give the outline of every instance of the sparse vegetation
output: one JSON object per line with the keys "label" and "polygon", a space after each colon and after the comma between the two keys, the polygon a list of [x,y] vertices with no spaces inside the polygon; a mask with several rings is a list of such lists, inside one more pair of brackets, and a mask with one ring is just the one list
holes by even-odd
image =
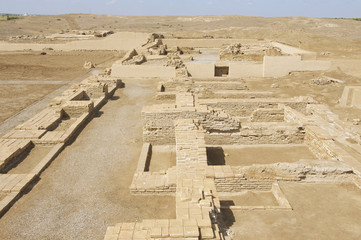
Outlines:
{"label": "sparse vegetation", "polygon": [[2,15],[4,16],[0,16],[0,21],[6,21],[18,19],[22,19],[23,18],[22,16],[12,15]]}
{"label": "sparse vegetation", "polygon": [[361,21],[361,18],[334,18],[332,19],[337,19],[350,20]]}
{"label": "sparse vegetation", "polygon": [[161,26],[167,27],[171,28],[173,26],[169,24],[161,24]]}

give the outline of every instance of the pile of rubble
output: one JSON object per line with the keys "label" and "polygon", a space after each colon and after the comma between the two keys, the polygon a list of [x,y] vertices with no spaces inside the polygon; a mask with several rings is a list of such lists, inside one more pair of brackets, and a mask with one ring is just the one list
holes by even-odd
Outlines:
{"label": "pile of rubble", "polygon": [[263,56],[267,55],[268,56],[281,56],[282,54],[281,50],[278,48],[270,46],[265,44],[261,45],[256,45],[236,43],[227,46],[223,48],[220,54],[220,58],[223,60],[235,60],[256,61],[262,61],[263,57]]}
{"label": "pile of rubble", "polygon": [[337,83],[343,83],[343,81],[336,79],[324,76],[320,76],[322,77],[318,77],[310,80],[311,84],[318,85],[327,85]]}
{"label": "pile of rubble", "polygon": [[186,67],[185,66],[183,62],[178,55],[171,55],[169,58],[169,59],[166,64],[166,66],[171,66],[176,68],[177,69]]}
{"label": "pile of rubble", "polygon": [[126,65],[139,65],[147,61],[146,60],[146,59],[144,55],[136,55],[134,56],[130,59],[126,61],[125,61],[121,64]]}

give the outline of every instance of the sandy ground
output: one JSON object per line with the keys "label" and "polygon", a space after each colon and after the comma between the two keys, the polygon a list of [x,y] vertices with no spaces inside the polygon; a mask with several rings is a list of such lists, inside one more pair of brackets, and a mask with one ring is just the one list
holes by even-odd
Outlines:
{"label": "sandy ground", "polygon": [[157,172],[162,170],[166,170],[176,165],[176,153],[175,146],[153,146],[152,149],[152,155],[150,163],[149,170],[151,172]]}
{"label": "sandy ground", "polygon": [[[0,123],[0,136],[6,133],[18,125],[28,120],[41,111],[50,103],[52,99],[60,95],[72,85],[78,83],[88,77],[100,71],[95,69],[90,71],[84,75],[73,80],[68,82],[64,85],[58,88],[54,91],[39,99],[38,99],[32,104],[28,106],[24,109]],[[7,98],[6,101],[10,101]],[[13,100],[13,96],[12,97]]]}
{"label": "sandy ground", "polygon": [[227,219],[235,238],[233,239],[275,239],[279,240],[284,239],[350,239],[360,239],[361,235],[360,221],[361,215],[361,190],[352,185],[311,184],[283,183],[280,186],[294,210],[290,211],[228,211]]}
{"label": "sandy ground", "polygon": [[89,61],[93,62],[101,69],[109,66],[115,60],[121,57],[124,53],[120,52],[106,51],[95,51],[91,52],[70,52],[66,53],[56,52],[50,52],[46,55],[40,55],[40,52],[5,53],[0,54],[0,82],[7,82],[11,81],[11,84],[0,84],[0,123],[19,112],[28,106],[38,101],[54,91],[58,89],[77,78],[84,75],[90,71],[83,68],[84,62]]}
{"label": "sandy ground", "polygon": [[0,103],[1,101],[0,110],[0,122],[1,122],[12,116],[26,107],[37,101],[58,88],[60,87],[56,85],[16,85],[10,84],[8,85],[2,85],[0,92]]}
{"label": "sandy ground", "polygon": [[289,144],[285,145],[279,144],[274,145],[270,144],[271,145],[246,145],[214,147],[207,147],[207,155],[209,164],[214,165],[222,165],[241,166],[245,166],[255,164],[270,164],[280,162],[296,162],[302,159],[317,159],[310,151],[306,145],[302,144]]}
{"label": "sandy ground", "polygon": [[72,40],[68,40],[61,42],[57,41],[56,43],[30,42],[26,42],[22,41],[21,43],[15,42],[7,43],[9,42],[0,42],[0,51],[21,51],[29,49],[35,51],[41,51],[44,49],[49,48],[53,49],[57,51],[76,51],[80,50],[95,51],[106,51],[110,50],[123,51],[127,51],[137,47],[143,44],[147,41],[148,34],[139,32],[118,32],[104,38],[86,39],[88,40],[80,39]]}
{"label": "sandy ground", "polygon": [[99,116],[92,120],[72,145],[67,147],[41,176],[40,180],[31,191],[22,197],[0,220],[0,239],[94,239],[103,239],[106,227],[119,222],[130,222],[148,218],[175,218],[175,201],[173,197],[165,196],[161,197],[135,196],[130,194],[129,188],[138,160],[142,145],[142,134],[141,109],[143,105],[151,103],[158,83],[150,80],[144,81],[131,80],[125,82],[126,88],[117,91],[116,95],[103,107]]}
{"label": "sandy ground", "polygon": [[248,191],[244,191],[239,193],[238,192],[236,196],[224,196],[224,194],[220,194],[221,207],[232,206],[277,206],[279,205],[272,192],[262,192]]}
{"label": "sandy ground", "polygon": [[[292,41],[293,43],[305,48],[314,48],[318,50],[328,49],[328,44],[333,44],[336,46],[333,50],[347,49],[349,51],[355,50],[360,48],[360,46],[353,46],[348,43],[361,40],[361,22],[347,19],[329,19],[298,17],[288,17],[270,18],[239,16],[232,15],[228,16],[152,16],[148,17],[140,16],[136,17],[103,15],[79,14],[69,14],[67,15],[25,17],[27,18],[3,22],[0,26],[1,38],[6,39],[11,36],[18,35],[48,35],[52,33],[58,33],[62,31],[83,29],[98,30],[128,31],[149,32],[159,32],[171,35],[186,37],[201,37],[205,35],[211,35],[215,37],[267,38],[288,41]],[[322,49],[315,47],[322,45]],[[337,46],[340,41],[344,43]],[[350,40],[345,43],[344,39]]]}

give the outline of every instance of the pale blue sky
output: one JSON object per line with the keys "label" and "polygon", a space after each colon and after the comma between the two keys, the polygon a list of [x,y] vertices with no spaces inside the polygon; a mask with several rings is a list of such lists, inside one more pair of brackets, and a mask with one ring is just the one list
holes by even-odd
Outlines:
{"label": "pale blue sky", "polygon": [[273,17],[280,16],[297,16],[320,17],[361,17],[361,0],[102,0],[104,1],[96,0],[0,0],[0,12],[5,13],[14,13],[45,14],[84,13],[126,15],[144,15],[148,16],[153,15],[228,15],[232,14],[239,15]]}

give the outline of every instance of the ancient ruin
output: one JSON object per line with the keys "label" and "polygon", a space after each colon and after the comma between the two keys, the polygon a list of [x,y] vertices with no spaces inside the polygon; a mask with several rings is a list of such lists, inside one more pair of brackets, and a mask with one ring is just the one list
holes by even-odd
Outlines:
{"label": "ancient ruin", "polygon": [[[304,71],[327,70],[329,63],[315,60],[315,54],[273,42],[267,44],[266,50],[254,51],[250,54],[252,62],[263,57],[263,63],[248,63],[250,57],[231,58],[231,62],[212,61],[212,55],[208,63],[193,61],[184,64],[181,75],[177,67],[159,64],[165,57],[155,58],[154,52],[161,56],[154,48],[168,49],[168,44],[185,44],[174,48],[179,49],[178,54],[182,52],[182,46],[188,46],[188,41],[162,39],[154,41],[154,45],[148,43],[148,51],[142,56],[150,56],[146,65],[125,67],[122,63],[114,63],[111,74],[115,77],[157,77],[171,79],[159,84],[159,92],[156,97],[160,104],[144,107],[142,111],[143,123],[143,146],[130,190],[134,194],[157,195],[168,194],[175,195],[176,207],[176,219],[148,219],[134,223],[120,223],[108,228],[105,239],[231,239],[233,235],[228,232],[221,211],[228,209],[235,211],[257,210],[274,211],[286,210],[292,212],[292,206],[278,184],[284,182],[311,183],[350,183],[360,187],[361,165],[354,157],[338,144],[346,144],[355,151],[359,151],[360,138],[357,134],[351,137],[356,142],[352,144],[348,142],[349,136],[345,134],[347,126],[334,124],[340,123],[325,105],[318,103],[309,97],[287,98],[277,98],[266,92],[253,92],[248,90],[246,83],[239,78],[254,75],[261,76],[263,66],[263,77],[279,77],[292,71]],[[227,160],[226,149],[232,149],[232,153],[243,152],[245,148],[262,148],[270,145],[279,151],[288,146],[291,152],[300,147],[309,154],[308,158],[289,163],[279,163],[267,160],[261,164],[243,164]],[[176,159],[173,166],[157,171],[152,171],[152,162],[161,160],[154,157],[157,147],[163,145],[174,146]],[[238,205],[237,200],[245,190],[260,193],[270,193],[275,200],[275,205]],[[221,40],[199,40],[204,44],[215,48]],[[277,52],[276,56],[269,56],[266,52],[270,49]],[[232,55],[243,55],[243,53],[231,51]],[[240,64],[236,61],[246,61],[244,68]],[[188,40],[196,45],[198,40]],[[130,56],[137,50],[133,50],[126,56]],[[192,60],[198,57],[192,54]],[[180,55],[180,60],[187,57]],[[265,43],[258,45],[263,48]]]}
{"label": "ancient ruin", "polygon": [[[344,121],[324,103],[317,100],[311,95],[296,94],[292,97],[277,93],[278,83],[273,84],[268,90],[254,90],[254,79],[265,81],[286,77],[292,78],[292,74],[327,72],[331,67],[331,61],[319,59],[317,53],[276,41],[260,39],[245,39],[208,37],[183,39],[156,34],[132,34],[127,44],[126,53],[111,66],[72,85],[59,96],[53,98],[43,110],[5,133],[0,139],[0,216],[7,216],[19,201],[36,189],[48,167],[57,161],[59,154],[71,148],[77,137],[96,118],[102,119],[108,101],[123,101],[116,93],[134,95],[140,100],[144,93],[135,88],[130,93],[122,93],[133,84],[155,83],[157,90],[146,93],[151,96],[137,107],[142,111],[130,112],[141,116],[142,142],[132,141],[143,146],[136,151],[135,171],[127,165],[120,166],[130,173],[127,191],[135,198],[149,199],[160,209],[162,204],[159,197],[167,197],[172,204],[162,211],[170,213],[166,217],[153,214],[151,218],[138,217],[124,221],[115,217],[105,223],[104,240],[209,239],[242,239],[254,234],[257,240],[263,235],[254,230],[251,225],[264,221],[277,231],[289,220],[305,211],[297,200],[302,194],[318,196],[329,189],[331,196],[360,199],[361,177],[361,136],[360,120]],[[77,38],[77,42],[66,44],[33,43],[20,47],[19,43],[3,43],[11,49],[28,48],[72,51],[80,46],[80,41],[87,41],[81,50],[117,49],[117,44],[109,41],[127,33],[74,31],[69,33],[55,34],[48,38]],[[361,108],[361,86],[344,86],[343,96],[336,100],[341,108]],[[309,83],[316,86],[344,84],[342,80],[325,76],[311,78]],[[33,152],[42,152],[42,157],[32,169],[18,171],[32,156]],[[102,172],[102,165],[107,163],[107,158],[97,154],[97,164]],[[113,128],[119,139],[131,138],[119,128]],[[120,119],[116,113],[104,124],[110,126]],[[87,60],[83,67],[89,70],[98,66]],[[115,144],[101,150],[105,152],[120,147]],[[301,199],[313,205],[316,199]],[[309,226],[302,217],[301,226]],[[104,171],[101,176],[105,178],[111,177]],[[103,41],[94,46],[91,41]],[[96,141],[107,141],[104,136]],[[126,154],[115,157],[127,158]],[[312,218],[310,222],[319,220]],[[112,191],[117,194],[117,188]]]}

